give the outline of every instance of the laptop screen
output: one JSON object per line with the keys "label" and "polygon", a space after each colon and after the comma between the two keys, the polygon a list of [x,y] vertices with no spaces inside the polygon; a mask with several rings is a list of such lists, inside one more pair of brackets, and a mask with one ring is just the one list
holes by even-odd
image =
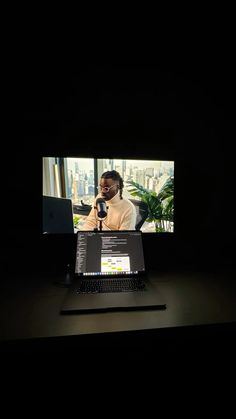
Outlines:
{"label": "laptop screen", "polygon": [[85,277],[104,276],[102,277],[132,275],[137,275],[145,272],[144,256],[143,252],[142,237],[141,231],[100,231],[96,232],[88,231],[79,231],[77,234],[76,259],[75,268],[75,274]]}

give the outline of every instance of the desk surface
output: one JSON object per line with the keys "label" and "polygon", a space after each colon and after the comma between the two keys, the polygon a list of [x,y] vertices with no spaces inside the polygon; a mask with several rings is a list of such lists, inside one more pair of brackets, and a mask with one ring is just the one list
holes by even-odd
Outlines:
{"label": "desk surface", "polygon": [[1,315],[0,338],[2,342],[17,340],[74,336],[102,335],[107,333],[147,331],[157,331],[170,329],[175,330],[187,326],[221,325],[228,324],[236,324],[236,280],[232,273],[177,272],[163,273],[151,272],[149,275],[152,281],[156,281],[167,305],[167,310],[143,310],[128,312],[116,312],[64,315],[60,315],[60,309],[68,288],[59,287],[57,283],[61,278],[43,277],[15,277],[7,278],[0,286],[1,291],[0,298],[0,311]]}

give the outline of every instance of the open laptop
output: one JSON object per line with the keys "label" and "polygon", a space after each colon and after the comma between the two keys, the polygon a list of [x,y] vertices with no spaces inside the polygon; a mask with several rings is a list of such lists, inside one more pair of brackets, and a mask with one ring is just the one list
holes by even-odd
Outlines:
{"label": "open laptop", "polygon": [[75,268],[75,272],[74,279],[63,304],[61,311],[62,314],[68,314],[98,311],[142,309],[142,308],[165,309],[166,306],[155,284],[152,284],[146,277],[142,239],[142,232],[136,231],[81,231],[77,232],[77,238]]}
{"label": "open laptop", "polygon": [[73,219],[72,202],[70,199],[47,196],[43,195],[43,233],[46,234],[54,233],[63,234],[67,233],[69,234],[74,233]]}

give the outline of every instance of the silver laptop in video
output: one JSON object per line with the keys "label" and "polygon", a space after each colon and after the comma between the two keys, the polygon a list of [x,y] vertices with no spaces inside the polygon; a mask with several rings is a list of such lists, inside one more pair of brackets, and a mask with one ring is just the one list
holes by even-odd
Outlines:
{"label": "silver laptop in video", "polygon": [[156,286],[151,283],[146,275],[141,231],[78,231],[77,238],[74,281],[69,289],[60,313],[67,314],[79,312],[119,310],[131,310],[144,308],[165,309],[166,306]]}

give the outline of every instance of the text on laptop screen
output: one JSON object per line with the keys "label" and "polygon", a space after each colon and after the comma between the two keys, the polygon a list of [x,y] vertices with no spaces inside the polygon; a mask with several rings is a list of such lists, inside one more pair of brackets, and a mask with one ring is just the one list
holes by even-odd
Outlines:
{"label": "text on laptop screen", "polygon": [[[115,194],[116,186],[120,190],[116,193],[121,199],[131,201],[135,208],[136,214],[135,224],[125,229],[140,230],[144,233],[174,233],[174,161],[160,160],[141,160],[105,158],[57,157],[42,157],[43,205],[43,233],[67,233],[88,230],[86,221],[90,211],[96,208],[96,200],[100,193]],[[100,185],[103,173],[118,173],[119,177],[108,179]],[[107,230],[122,230],[117,223],[108,223]],[[111,204],[108,208],[107,219],[104,219],[104,227],[112,212]],[[70,200],[72,211],[68,207],[66,200]],[[46,199],[45,197],[55,197],[54,201]],[[62,212],[68,210],[63,218]],[[65,217],[70,218],[66,223]],[[53,226],[49,225],[52,219]]]}
{"label": "text on laptop screen", "polygon": [[141,232],[131,231],[123,232],[119,232],[78,232],[77,239],[75,273],[84,276],[90,276],[101,275],[103,276],[137,274],[145,270]]}

